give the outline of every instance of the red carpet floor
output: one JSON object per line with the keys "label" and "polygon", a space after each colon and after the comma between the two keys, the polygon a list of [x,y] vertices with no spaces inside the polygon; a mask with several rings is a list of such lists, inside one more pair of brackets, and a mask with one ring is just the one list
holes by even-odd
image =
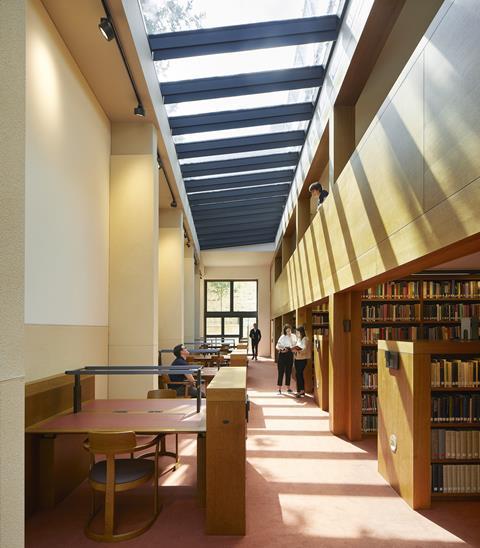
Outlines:
{"label": "red carpet floor", "polygon": [[[203,516],[195,501],[195,438],[186,436],[181,440],[182,466],[175,472],[163,476],[161,482],[162,511],[153,527],[142,536],[121,545],[132,547],[190,547],[195,546],[234,547],[372,547],[437,547],[480,546],[480,502],[438,502],[428,511],[415,512],[391,489],[377,472],[375,441],[371,439],[352,444],[328,432],[328,415],[318,409],[310,398],[299,400],[275,393],[275,366],[269,359],[251,363],[249,370],[249,394],[252,404],[247,443],[247,535],[243,537],[209,537],[203,534]],[[42,548],[95,546],[99,544],[87,539],[82,532],[89,508],[89,487],[84,483],[54,510],[36,514],[26,522],[26,547]],[[119,523],[127,526],[141,518],[142,510],[150,510],[149,490],[144,487],[132,497],[133,492],[124,494],[118,501]]]}

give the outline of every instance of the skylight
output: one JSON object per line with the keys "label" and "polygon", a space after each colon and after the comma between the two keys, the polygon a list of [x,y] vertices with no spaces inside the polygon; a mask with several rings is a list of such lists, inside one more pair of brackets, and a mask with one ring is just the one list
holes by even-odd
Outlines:
{"label": "skylight", "polygon": [[[324,72],[337,35],[345,0],[244,0],[240,2],[226,2],[222,0],[140,0],[150,45],[181,168],[191,205],[196,227],[203,228],[208,225],[210,215],[206,211],[222,212],[214,206],[217,199],[227,203],[236,216],[243,211],[249,216],[249,203],[271,217],[275,214],[280,218],[322,83]],[[219,229],[227,237],[231,232],[238,241],[238,229],[226,218],[224,230]],[[250,232],[261,220],[261,215],[247,225]],[[206,235],[199,240],[201,248],[210,248]],[[206,192],[206,202],[200,201],[199,193]],[[272,230],[271,238],[264,241],[273,241],[276,231]],[[272,201],[265,200],[271,191]]]}

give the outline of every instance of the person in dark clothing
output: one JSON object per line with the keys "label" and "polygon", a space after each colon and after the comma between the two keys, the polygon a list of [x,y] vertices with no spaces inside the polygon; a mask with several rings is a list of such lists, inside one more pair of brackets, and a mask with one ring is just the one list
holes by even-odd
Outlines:
{"label": "person in dark clothing", "polygon": [[254,322],[253,327],[250,331],[249,336],[251,340],[252,354],[252,359],[257,360],[258,358],[258,345],[261,339],[261,332],[258,328],[256,322],[255,324]]}
{"label": "person in dark clothing", "polygon": [[327,196],[328,196],[329,192],[322,187],[321,183],[317,181],[317,182],[312,183],[309,187],[309,191],[314,198],[315,196],[318,200],[317,205],[317,210],[318,210],[324,201]]}
{"label": "person in dark clothing", "polygon": [[[187,381],[190,383],[188,387],[188,394],[193,398],[197,397],[197,389],[195,386],[195,377],[191,374],[171,374],[170,372],[169,377],[172,384],[168,384],[168,388],[175,390],[178,396],[183,397],[185,396],[185,385],[181,384],[174,384],[172,383]],[[172,370],[176,368],[183,369],[190,366],[186,358],[189,354],[189,352],[183,344],[179,344],[174,347],[173,352],[175,359],[170,366]]]}

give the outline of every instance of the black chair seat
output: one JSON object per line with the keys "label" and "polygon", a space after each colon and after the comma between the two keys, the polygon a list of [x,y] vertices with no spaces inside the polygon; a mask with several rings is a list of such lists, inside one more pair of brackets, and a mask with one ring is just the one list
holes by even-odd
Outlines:
{"label": "black chair seat", "polygon": [[[138,480],[147,476],[154,474],[155,466],[155,462],[144,459],[115,459],[115,483],[120,484],[126,483]],[[106,483],[106,461],[102,461],[95,463],[90,472],[90,479],[98,483]]]}

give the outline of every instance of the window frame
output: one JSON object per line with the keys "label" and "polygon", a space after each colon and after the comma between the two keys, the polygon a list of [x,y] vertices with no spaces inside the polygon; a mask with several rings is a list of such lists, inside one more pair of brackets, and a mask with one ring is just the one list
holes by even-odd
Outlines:
{"label": "window frame", "polygon": [[[258,279],[209,279],[204,281],[204,338],[215,337],[223,339],[236,338],[248,338],[249,333],[243,333],[243,318],[248,317],[255,317],[258,325]],[[212,311],[207,310],[208,301],[207,297],[208,285],[209,282],[228,282],[230,285],[230,304],[228,312]],[[246,311],[233,311],[234,299],[234,282],[248,282],[255,282],[256,286],[256,310]],[[221,318],[221,334],[217,335],[207,335],[207,318],[216,317]],[[238,335],[225,335],[225,318],[232,317],[239,319],[239,331]]]}

